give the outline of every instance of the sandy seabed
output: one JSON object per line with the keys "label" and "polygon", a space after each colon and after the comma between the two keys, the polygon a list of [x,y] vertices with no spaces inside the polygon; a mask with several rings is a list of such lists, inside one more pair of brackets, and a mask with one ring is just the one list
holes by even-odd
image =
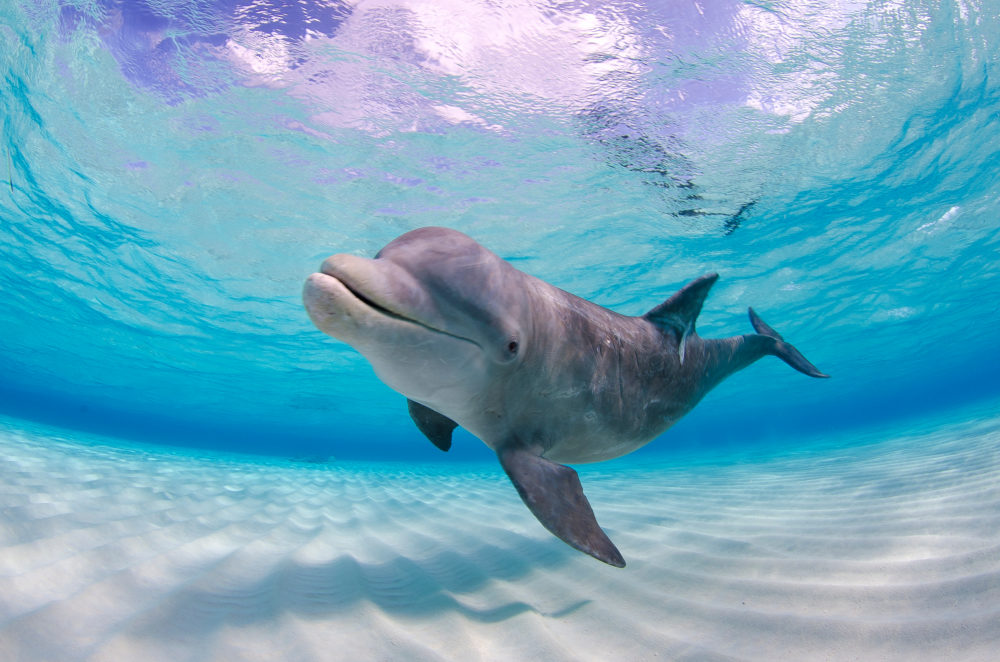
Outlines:
{"label": "sandy seabed", "polygon": [[720,464],[606,463],[580,472],[599,519],[627,559],[627,569],[614,569],[572,550],[546,532],[524,507],[498,466],[459,464],[409,466],[401,463],[295,464],[249,458],[200,456],[79,439],[41,428],[4,422],[0,429],[0,661],[359,660],[996,660],[1000,649],[1000,419],[979,420],[871,435],[859,446]]}

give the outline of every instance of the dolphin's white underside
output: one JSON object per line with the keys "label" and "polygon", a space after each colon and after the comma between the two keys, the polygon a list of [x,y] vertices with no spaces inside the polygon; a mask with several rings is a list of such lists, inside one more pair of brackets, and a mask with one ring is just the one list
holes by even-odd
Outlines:
{"label": "dolphin's white underside", "polygon": [[69,660],[515,660],[996,660],[1000,635],[1000,418],[927,429],[869,434],[864,447],[718,465],[643,466],[627,461],[580,470],[582,479],[604,525],[630,560],[624,572],[592,561],[554,538],[532,519],[495,465],[283,464],[232,457],[199,458],[153,449],[126,449],[9,422],[0,426],[0,657],[5,661]]}

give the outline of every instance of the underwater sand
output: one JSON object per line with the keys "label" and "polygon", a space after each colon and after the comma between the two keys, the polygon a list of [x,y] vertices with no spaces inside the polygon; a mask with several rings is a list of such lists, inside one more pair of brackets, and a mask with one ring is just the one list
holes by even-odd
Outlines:
{"label": "underwater sand", "polygon": [[[0,413],[68,429],[101,431],[106,439],[0,418],[0,662],[186,662],[684,660],[967,662],[1000,660],[1000,405],[968,407],[1000,396],[1000,230],[1000,0],[577,2],[457,0],[141,1],[20,0],[0,5]],[[809,381],[775,361],[764,361],[719,388],[645,454],[580,469],[586,493],[629,567],[613,569],[564,545],[535,521],[484,446],[460,441],[443,456],[415,431],[400,398],[384,387],[358,352],[319,333],[302,308],[302,282],[332,252],[371,256],[399,234],[429,224],[462,230],[527,273],[623,314],[642,315],[699,274],[721,273],[697,326],[704,338],[749,332],[745,309],[753,307],[833,380]],[[342,461],[323,464],[274,460],[333,454]],[[132,439],[199,448],[185,451],[134,445]]]}
{"label": "underwater sand", "polygon": [[995,660],[1000,641],[1000,417],[868,433],[851,448],[714,463],[644,466],[628,460],[581,468],[581,477],[599,518],[629,562],[621,571],[579,554],[548,534],[525,509],[497,465],[463,463],[410,466],[403,463],[295,464],[243,456],[196,456],[153,447],[128,447],[7,421],[0,436],[0,648],[2,660],[511,660]]}

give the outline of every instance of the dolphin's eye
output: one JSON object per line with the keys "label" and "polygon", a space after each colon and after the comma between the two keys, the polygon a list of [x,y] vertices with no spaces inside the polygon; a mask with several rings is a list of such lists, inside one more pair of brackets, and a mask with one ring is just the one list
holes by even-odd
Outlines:
{"label": "dolphin's eye", "polygon": [[512,333],[506,337],[503,344],[498,347],[499,356],[495,359],[502,363],[509,363],[514,361],[518,356],[520,349],[520,335],[516,333]]}

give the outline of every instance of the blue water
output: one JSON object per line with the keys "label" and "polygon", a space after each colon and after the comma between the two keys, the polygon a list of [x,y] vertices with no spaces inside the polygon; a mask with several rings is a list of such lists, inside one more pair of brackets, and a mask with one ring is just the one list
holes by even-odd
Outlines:
{"label": "blue water", "polygon": [[[357,353],[315,331],[300,305],[300,282],[331,252],[369,255],[403,231],[433,223],[461,229],[528,272],[621,313],[642,314],[696,275],[716,270],[722,275],[698,323],[703,336],[726,336],[749,331],[744,311],[750,304],[834,379],[813,383],[774,361],[762,362],[720,387],[686,420],[645,452],[801,442],[802,438],[941,412],[998,395],[1000,267],[1000,87],[997,82],[1000,12],[994,2],[672,3],[493,7],[330,3],[61,2],[4,4],[0,26],[4,75],[0,206],[3,306],[0,310],[0,411],[10,415],[133,439],[268,454],[438,458],[411,426],[402,399],[380,384]],[[464,438],[455,456],[485,457],[477,441]]]}
{"label": "blue water", "polygon": [[[1000,643],[1000,379],[1000,0],[717,0],[654,2],[394,0],[42,0],[0,3],[0,660],[346,659],[806,659],[992,660]],[[579,468],[595,512],[630,564],[620,572],[572,550],[537,525],[483,443],[460,431],[449,454],[440,453],[412,426],[404,399],[379,382],[359,353],[317,331],[301,305],[302,282],[332,252],[371,256],[397,235],[428,224],[459,229],[529,273],[622,314],[641,315],[699,274],[721,273],[697,323],[706,338],[749,333],[749,305],[833,379],[810,380],[775,359],[764,359],[720,385],[679,424],[632,457]]]}

